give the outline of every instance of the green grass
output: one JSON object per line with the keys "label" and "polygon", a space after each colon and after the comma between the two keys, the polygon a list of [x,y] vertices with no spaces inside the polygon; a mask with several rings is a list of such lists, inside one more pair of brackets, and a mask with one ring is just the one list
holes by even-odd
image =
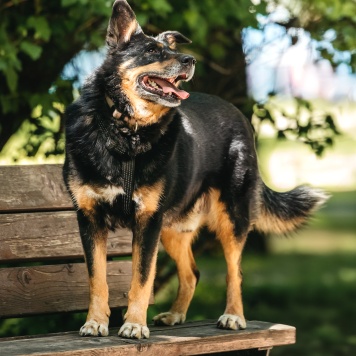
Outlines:
{"label": "green grass", "polygon": [[[280,347],[273,350],[273,355],[297,356],[301,355],[316,356],[353,355],[356,351],[356,261],[355,254],[345,253],[335,254],[301,254],[293,253],[275,254],[271,253],[265,256],[248,254],[244,254],[242,266],[244,274],[243,293],[245,315],[248,320],[259,320],[292,325],[297,328],[297,344],[288,346]],[[197,261],[201,276],[195,295],[188,313],[187,320],[216,319],[222,314],[225,306],[225,265],[223,257],[218,255],[208,257],[198,256]],[[55,316],[45,316],[34,318],[3,320],[0,324],[0,336],[20,335],[71,330],[78,330],[84,321],[86,314],[77,314],[73,317],[64,314]],[[156,305],[149,307],[149,320],[159,312],[167,311],[176,294],[177,280],[173,279],[167,286],[156,295]]]}
{"label": "green grass", "polygon": [[[273,236],[267,239],[271,253],[264,256],[247,254],[243,256],[242,266],[244,274],[243,295],[246,319],[259,320],[294,325],[297,329],[297,344],[274,349],[272,354],[276,356],[281,355],[294,356],[335,356],[356,354],[356,195],[355,190],[347,192],[335,192],[324,208],[317,214],[309,227],[288,238]],[[210,257],[201,257],[196,259],[202,275],[186,319],[191,320],[209,318],[217,319],[225,308],[225,264],[222,256]],[[176,293],[177,283],[176,279],[156,296],[156,305],[149,308],[149,317],[167,310]]]}
{"label": "green grass", "polygon": [[[249,255],[244,256],[243,261],[244,280],[243,289],[243,295],[245,310],[245,315],[248,320],[259,320],[294,325],[297,329],[297,344],[292,346],[277,348],[273,351],[273,355],[310,355],[314,356],[325,355],[350,355],[356,353],[356,309],[355,305],[356,295],[356,260],[353,254],[327,255],[313,255],[289,254],[287,255],[270,255],[265,257]],[[223,313],[225,302],[225,265],[222,257],[207,258],[201,257],[196,260],[202,275],[186,320],[194,320],[206,318],[216,318]],[[149,318],[157,313],[168,310],[171,300],[175,297],[177,281],[173,280],[156,298],[156,305],[149,308]]]}

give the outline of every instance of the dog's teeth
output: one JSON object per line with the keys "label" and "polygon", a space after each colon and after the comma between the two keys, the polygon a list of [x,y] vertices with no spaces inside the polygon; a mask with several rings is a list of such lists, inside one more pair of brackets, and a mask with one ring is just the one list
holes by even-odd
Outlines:
{"label": "dog's teeth", "polygon": [[159,87],[156,82],[152,80],[148,80],[149,85],[154,88],[159,88]]}

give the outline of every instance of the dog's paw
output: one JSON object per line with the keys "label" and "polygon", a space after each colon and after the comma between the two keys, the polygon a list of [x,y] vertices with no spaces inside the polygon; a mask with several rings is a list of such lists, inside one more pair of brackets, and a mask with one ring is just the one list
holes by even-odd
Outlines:
{"label": "dog's paw", "polygon": [[185,314],[181,313],[180,313],[164,312],[166,313],[161,313],[157,315],[153,318],[153,321],[155,325],[173,325],[180,324],[184,323],[184,322],[186,318]]}
{"label": "dog's paw", "polygon": [[218,319],[217,326],[218,328],[225,329],[229,329],[233,330],[244,329],[246,328],[246,322],[244,318],[236,315],[228,314],[224,314]]}
{"label": "dog's paw", "polygon": [[118,335],[124,338],[130,338],[134,339],[149,338],[150,334],[149,330],[147,326],[135,323],[131,323],[127,322],[123,324],[118,333]]}
{"label": "dog's paw", "polygon": [[103,322],[104,323],[99,323],[96,321],[92,319],[92,320],[87,321],[81,328],[79,332],[80,336],[108,336],[109,334],[108,324]]}

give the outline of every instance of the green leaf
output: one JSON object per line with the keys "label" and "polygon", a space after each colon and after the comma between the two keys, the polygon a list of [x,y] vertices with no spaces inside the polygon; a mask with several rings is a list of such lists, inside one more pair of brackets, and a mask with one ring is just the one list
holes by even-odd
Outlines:
{"label": "green leaf", "polygon": [[157,12],[163,14],[164,14],[168,13],[172,11],[172,7],[167,0],[156,0],[152,1],[152,0],[150,2],[151,7]]}
{"label": "green leaf", "polygon": [[12,108],[13,110],[13,105],[11,105],[11,101],[8,96],[0,96],[0,102],[3,115],[4,114],[11,112]]}
{"label": "green leaf", "polygon": [[28,27],[33,28],[35,31],[35,39],[43,39],[44,41],[48,41],[51,35],[51,30],[49,26],[48,22],[46,18],[42,16],[31,16],[27,21],[27,23]]}
{"label": "green leaf", "polygon": [[20,45],[20,49],[25,53],[30,56],[33,60],[37,60],[41,55],[42,51],[42,48],[39,46],[27,41],[23,41]]}
{"label": "green leaf", "polygon": [[8,87],[13,94],[16,91],[17,87],[18,79],[18,75],[16,71],[13,68],[9,67],[4,74],[5,74],[6,79]]}
{"label": "green leaf", "polygon": [[8,66],[7,62],[0,58],[0,71],[4,71],[6,70]]}
{"label": "green leaf", "polygon": [[68,7],[77,3],[77,0],[62,0],[61,3],[62,6],[64,7]]}

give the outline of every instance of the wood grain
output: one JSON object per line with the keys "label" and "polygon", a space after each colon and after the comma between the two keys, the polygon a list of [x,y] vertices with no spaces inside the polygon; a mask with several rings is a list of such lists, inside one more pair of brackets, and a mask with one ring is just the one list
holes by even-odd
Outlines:
{"label": "wood grain", "polygon": [[[58,312],[79,311],[86,310],[88,307],[89,296],[87,271],[84,263],[76,263],[74,264],[65,264],[29,267],[4,268],[0,269],[0,316],[5,317],[18,316]],[[127,294],[131,279],[131,261],[113,261],[108,263],[108,282],[110,290],[110,307],[120,307],[127,306]]]}
{"label": "wood grain", "polygon": [[73,209],[73,205],[64,185],[62,175],[62,165],[35,165],[31,166],[0,166],[0,212],[9,211],[35,211],[58,210],[64,210]]}
{"label": "wood grain", "polygon": [[147,356],[184,355],[195,355],[226,351],[265,348],[295,343],[295,328],[290,326],[254,321],[247,322],[247,330],[234,331],[217,329],[215,322],[205,322],[188,323],[182,326],[168,327],[158,327],[150,326],[151,335],[149,340],[127,340],[117,337],[117,329],[110,329],[110,337],[96,338],[92,337],[86,338],[79,337],[77,333],[66,333],[43,337],[0,340],[0,348],[5,355],[21,355],[28,354],[60,356],[69,355],[77,356],[92,355],[143,355]]}
{"label": "wood grain", "polygon": [[[83,258],[83,252],[80,238],[78,225],[75,212],[66,211],[64,212],[25,213],[19,214],[0,214],[0,259],[3,262],[10,262],[15,261],[77,258]],[[115,256],[130,255],[132,251],[131,245],[132,237],[131,231],[124,229],[117,229],[114,233],[110,233],[108,241],[108,256]]]}

